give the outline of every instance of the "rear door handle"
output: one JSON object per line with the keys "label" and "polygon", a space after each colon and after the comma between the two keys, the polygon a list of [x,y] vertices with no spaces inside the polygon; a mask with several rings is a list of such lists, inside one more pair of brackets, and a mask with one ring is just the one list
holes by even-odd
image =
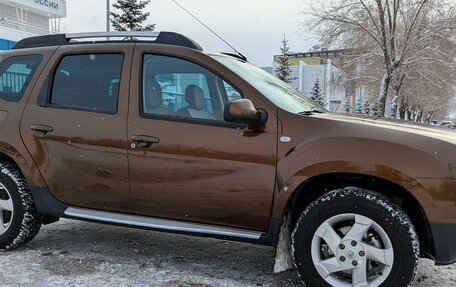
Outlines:
{"label": "rear door handle", "polygon": [[155,143],[159,143],[159,139],[157,137],[140,135],[135,135],[131,138],[133,142],[134,142],[139,146],[142,148],[146,148],[151,146],[151,145]]}
{"label": "rear door handle", "polygon": [[30,128],[31,130],[36,131],[42,134],[42,136],[44,136],[48,133],[53,131],[53,127],[45,125],[37,124],[32,124]]}

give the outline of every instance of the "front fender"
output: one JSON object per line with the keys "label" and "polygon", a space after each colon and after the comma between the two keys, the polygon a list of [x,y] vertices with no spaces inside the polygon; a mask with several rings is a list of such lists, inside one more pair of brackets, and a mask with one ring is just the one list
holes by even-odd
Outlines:
{"label": "front fender", "polygon": [[[273,214],[274,218],[281,218],[285,207],[289,199],[300,185],[314,176],[335,173],[347,173],[365,175],[383,179],[403,187],[415,178],[425,177],[440,178],[450,178],[455,176],[449,167],[455,166],[454,159],[456,154],[450,143],[416,134],[385,128],[381,126],[368,125],[318,117],[306,117],[279,112],[281,130],[279,135],[276,190]],[[428,205],[421,191],[410,190],[423,207]],[[282,141],[282,136],[286,136],[290,141]]]}

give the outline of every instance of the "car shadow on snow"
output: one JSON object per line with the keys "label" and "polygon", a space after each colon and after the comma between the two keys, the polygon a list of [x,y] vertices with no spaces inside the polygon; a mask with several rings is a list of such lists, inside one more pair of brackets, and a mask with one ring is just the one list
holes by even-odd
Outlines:
{"label": "car shadow on snow", "polygon": [[129,282],[141,285],[147,282],[164,282],[153,286],[175,287],[180,286],[301,286],[299,278],[295,271],[289,271],[278,274],[273,274],[274,252],[273,248],[243,243],[171,234],[69,220],[61,220],[60,222],[43,227],[38,236],[24,250],[37,251],[40,268],[55,276],[74,277],[112,277],[118,276],[121,282]]}

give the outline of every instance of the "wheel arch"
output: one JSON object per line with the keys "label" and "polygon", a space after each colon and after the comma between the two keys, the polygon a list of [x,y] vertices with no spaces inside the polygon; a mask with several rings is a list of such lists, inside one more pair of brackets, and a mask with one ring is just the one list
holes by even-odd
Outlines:
{"label": "wheel arch", "polygon": [[15,166],[24,178],[29,186],[46,186],[38,170],[32,160],[32,167],[30,167],[26,159],[15,149],[9,145],[5,147],[0,144],[0,162],[7,162]]}
{"label": "wheel arch", "polygon": [[353,173],[325,173],[309,178],[297,186],[289,198],[283,212],[282,220],[292,229],[303,210],[304,211],[306,207],[321,196],[332,190],[339,189],[351,186],[374,191],[383,195],[402,208],[411,220],[418,234],[421,248],[421,256],[431,259],[435,259],[436,252],[430,224],[422,206],[412,193],[398,184],[386,179],[369,175]]}
{"label": "wheel arch", "polygon": [[9,163],[15,167],[21,174],[22,175],[24,175],[21,168],[19,166],[17,162],[9,155],[0,150],[0,162],[4,162]]}

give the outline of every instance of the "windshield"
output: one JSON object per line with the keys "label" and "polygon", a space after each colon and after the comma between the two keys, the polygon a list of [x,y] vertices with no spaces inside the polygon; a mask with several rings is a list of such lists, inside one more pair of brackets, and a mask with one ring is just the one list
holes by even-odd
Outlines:
{"label": "windshield", "polygon": [[281,108],[292,113],[301,114],[316,112],[322,112],[325,110],[316,103],[304,96],[293,87],[275,77],[262,69],[243,61],[229,57],[214,55],[212,57],[240,76],[265,96],[276,105]]}

